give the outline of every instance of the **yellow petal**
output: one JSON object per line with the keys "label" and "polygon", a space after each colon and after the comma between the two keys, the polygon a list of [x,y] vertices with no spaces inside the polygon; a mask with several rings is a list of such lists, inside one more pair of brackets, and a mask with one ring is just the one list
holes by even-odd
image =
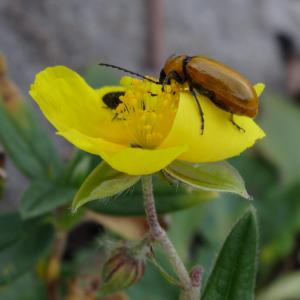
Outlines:
{"label": "yellow petal", "polygon": [[259,96],[260,98],[260,96],[263,92],[265,88],[265,84],[262,83],[258,83],[254,85],[254,88],[258,98]]}
{"label": "yellow petal", "polygon": [[123,126],[119,126],[117,130],[112,131],[110,126],[113,122],[108,122],[108,112],[100,98],[98,93],[93,89],[75,72],[63,66],[56,66],[47,68],[36,75],[35,82],[31,85],[30,94],[37,103],[44,114],[51,123],[60,131],[66,131],[73,129],[78,131],[86,135],[94,137],[99,137],[115,143],[127,143],[126,137],[122,131]]}
{"label": "yellow petal", "polygon": [[[245,130],[245,133],[238,130],[230,121],[230,114],[214,105],[209,99],[203,96],[198,96],[204,113],[205,126],[203,135],[200,134],[200,130],[201,122],[195,101],[189,93],[182,93],[177,114],[173,126],[169,135],[166,139],[161,147],[169,147],[177,145],[179,139],[182,144],[188,144],[188,150],[179,156],[179,159],[194,162],[209,162],[223,160],[238,155],[246,149],[254,144],[256,140],[263,138],[265,134],[261,128],[250,118],[242,116],[234,116],[234,121]],[[258,93],[263,91],[264,86],[260,84],[256,86]]]}
{"label": "yellow petal", "polygon": [[108,164],[109,164],[115,169],[128,174],[135,175],[142,175],[151,174],[156,172],[164,168],[179,156],[179,155],[187,150],[187,145],[180,145],[182,146],[168,147],[170,148],[152,150],[137,148],[127,148],[110,157],[107,156],[104,158]]}
{"label": "yellow petal", "polygon": [[67,140],[78,148],[82,150],[93,154],[98,155],[104,158],[108,155],[112,155],[127,147],[119,144],[116,144],[103,139],[98,137],[92,137],[84,134],[78,131],[73,129],[74,130],[60,131],[57,134],[64,137]]}
{"label": "yellow petal", "polygon": [[101,156],[103,159],[115,169],[128,174],[135,175],[144,175],[154,173],[164,168],[179,156],[179,155],[187,150],[187,146],[185,145],[178,146],[161,149],[156,149],[152,150],[137,148],[130,148],[109,142],[106,141],[100,138],[95,138],[84,135],[79,132],[74,130],[59,132],[58,134],[62,136],[77,147],[87,152]]}

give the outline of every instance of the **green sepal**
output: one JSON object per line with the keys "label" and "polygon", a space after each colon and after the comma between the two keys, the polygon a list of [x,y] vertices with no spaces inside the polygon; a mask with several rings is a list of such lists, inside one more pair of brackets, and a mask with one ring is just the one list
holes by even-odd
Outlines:
{"label": "green sepal", "polygon": [[[201,190],[187,191],[184,186],[178,185],[171,185],[164,180],[161,180],[160,176],[155,175],[153,178],[153,182],[156,206],[157,213],[162,214],[169,213],[186,209],[196,205],[202,204],[216,197],[217,193]],[[145,216],[145,211],[143,201],[143,196],[140,184],[138,184],[127,193],[113,199],[113,201],[96,201],[88,203],[87,206],[94,211],[105,214],[119,216]]]}
{"label": "green sepal", "polygon": [[72,205],[72,210],[75,211],[83,205],[87,203],[95,200],[99,200],[111,197],[120,193],[126,190],[135,184],[140,180],[140,176],[134,176],[122,173],[110,167],[106,162],[102,161],[91,173],[86,179],[81,186],[74,199]]}
{"label": "green sepal", "polygon": [[250,199],[250,197],[246,190],[244,181],[236,169],[228,163],[224,161],[220,162],[208,163],[194,163],[176,160],[166,167],[164,170],[167,174],[176,179],[186,184],[196,188],[208,191],[221,192],[228,192],[237,194],[247,199]]}
{"label": "green sepal", "polygon": [[212,271],[208,279],[203,295],[200,299],[207,300],[254,300],[254,294],[258,240],[258,235],[256,214],[254,209],[249,209],[237,223],[233,228],[224,243],[219,253]]}
{"label": "green sepal", "polygon": [[162,267],[153,255],[150,259],[151,262],[156,268],[159,272],[162,277],[169,283],[176,286],[181,288],[181,285],[179,280],[168,273],[169,272],[165,270],[163,266]]}

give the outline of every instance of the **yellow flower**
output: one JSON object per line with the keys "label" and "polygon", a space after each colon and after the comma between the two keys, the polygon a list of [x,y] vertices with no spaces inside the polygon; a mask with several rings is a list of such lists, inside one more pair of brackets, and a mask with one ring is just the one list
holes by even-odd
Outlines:
{"label": "yellow flower", "polygon": [[[145,80],[141,81],[130,77],[122,77],[121,86],[104,87],[97,90],[90,87],[77,73],[63,66],[48,67],[38,74],[30,90],[30,94],[37,103],[44,114],[57,130],[59,134],[80,149],[100,156],[115,169],[128,174],[137,175],[151,174],[162,169],[176,159],[194,162],[210,162],[222,160],[235,156],[254,144],[257,139],[263,138],[265,134],[251,118],[240,116],[235,116],[235,122],[245,129],[245,133],[239,131],[229,120],[229,113],[222,110],[214,105],[210,100],[203,96],[199,96],[204,113],[205,123],[204,135],[200,134],[200,117],[194,100],[189,92],[178,92],[178,85],[174,83],[163,91],[160,86]],[[103,101],[104,95],[118,91],[124,91],[124,95],[120,96],[121,103],[114,109],[107,107]],[[257,84],[255,88],[259,96],[264,88],[264,84]]]}

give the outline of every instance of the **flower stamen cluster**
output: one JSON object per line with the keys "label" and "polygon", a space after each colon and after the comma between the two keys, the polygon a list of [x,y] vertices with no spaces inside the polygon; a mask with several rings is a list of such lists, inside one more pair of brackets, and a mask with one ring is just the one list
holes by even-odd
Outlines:
{"label": "flower stamen cluster", "polygon": [[155,149],[161,144],[171,129],[177,111],[179,100],[179,87],[175,82],[170,86],[166,86],[163,90],[162,86],[145,80],[143,81],[129,77],[124,77],[120,83],[125,87],[125,95],[120,97],[121,102],[116,109],[117,119],[125,122],[128,132],[132,139],[130,146],[133,147],[138,147],[146,149]]}

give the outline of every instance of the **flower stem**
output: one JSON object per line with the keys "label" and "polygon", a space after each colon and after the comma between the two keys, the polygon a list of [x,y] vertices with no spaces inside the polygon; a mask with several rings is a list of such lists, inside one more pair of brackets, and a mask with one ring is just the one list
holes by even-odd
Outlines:
{"label": "flower stem", "polygon": [[173,269],[176,273],[183,288],[182,299],[187,300],[199,300],[200,298],[199,293],[200,295],[200,280],[198,285],[191,279],[195,276],[190,277],[188,272],[178,254],[174,246],[168,237],[164,229],[160,226],[155,206],[155,202],[153,192],[152,178],[150,175],[142,177],[142,185],[143,189],[144,203],[145,211],[150,233],[154,241],[158,242],[164,251]]}

